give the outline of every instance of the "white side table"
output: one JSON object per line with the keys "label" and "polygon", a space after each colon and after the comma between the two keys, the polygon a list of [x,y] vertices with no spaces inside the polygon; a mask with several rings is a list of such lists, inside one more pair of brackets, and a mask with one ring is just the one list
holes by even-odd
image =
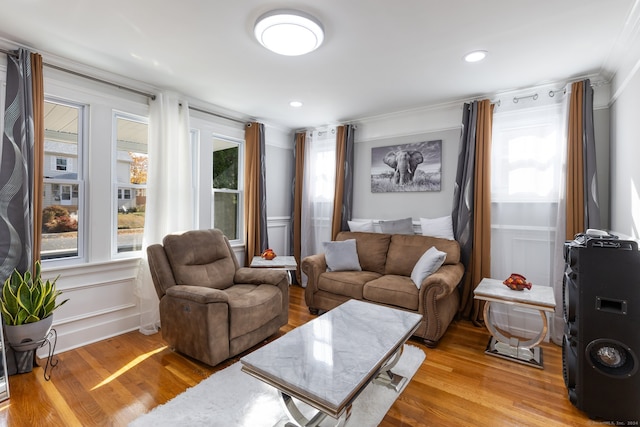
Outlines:
{"label": "white side table", "polygon": [[[484,318],[485,324],[492,336],[484,353],[543,369],[542,356],[542,350],[539,345],[547,334],[548,326],[546,312],[553,312],[556,306],[553,288],[546,286],[534,286],[529,290],[518,291],[510,289],[499,280],[484,278],[474,291],[474,299],[486,301],[484,309]],[[492,320],[490,310],[492,303],[499,303],[539,310],[542,320],[542,329],[535,337],[528,339],[511,336],[507,336],[498,329]]]}
{"label": "white side table", "polygon": [[297,268],[297,264],[296,260],[294,256],[276,256],[274,259],[270,260],[265,259],[259,256],[254,256],[249,267],[254,268],[268,268],[286,270],[288,274],[289,284],[291,285],[293,281],[292,278],[292,271],[295,271]]}

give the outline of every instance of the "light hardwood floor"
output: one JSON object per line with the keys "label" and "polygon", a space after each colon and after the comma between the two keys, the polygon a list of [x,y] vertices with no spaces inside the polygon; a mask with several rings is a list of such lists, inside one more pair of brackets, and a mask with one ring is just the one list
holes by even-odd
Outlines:
{"label": "light hardwood floor", "polygon": [[[427,348],[418,340],[412,339],[409,343],[423,349],[427,355],[425,360],[412,380],[385,417],[381,426],[492,426],[583,426],[600,424],[590,420],[568,402],[562,375],[561,348],[550,344],[544,344],[544,371],[483,354],[488,338],[488,333],[466,321],[457,321],[452,324],[436,349]],[[36,367],[32,373],[10,376],[10,399],[0,405],[0,424],[10,426],[123,426],[150,409],[171,399],[216,371],[238,361],[237,357],[213,368],[172,352],[159,335],[145,336],[136,331],[57,355],[60,362],[52,373],[51,381],[44,381],[42,367]],[[304,302],[302,287],[291,286],[290,323],[281,329],[282,334],[312,319]]]}

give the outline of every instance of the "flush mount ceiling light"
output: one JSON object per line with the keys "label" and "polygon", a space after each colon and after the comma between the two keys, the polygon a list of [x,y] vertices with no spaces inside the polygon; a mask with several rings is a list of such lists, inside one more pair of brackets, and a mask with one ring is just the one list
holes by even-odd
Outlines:
{"label": "flush mount ceiling light", "polygon": [[298,108],[302,107],[303,103],[301,101],[293,100],[291,101],[290,101],[289,105],[294,108]]}
{"label": "flush mount ceiling light", "polygon": [[479,51],[474,51],[469,53],[465,55],[464,60],[467,62],[478,62],[482,60],[486,57],[487,53],[487,51],[481,50],[477,50]]}
{"label": "flush mount ceiling light", "polygon": [[302,55],[310,52],[318,48],[322,43],[324,38],[324,34],[322,26],[319,21],[312,16],[300,11],[290,10],[275,10],[264,14],[257,19],[254,29],[254,33],[256,38],[263,46],[272,51],[281,55],[292,56]]}

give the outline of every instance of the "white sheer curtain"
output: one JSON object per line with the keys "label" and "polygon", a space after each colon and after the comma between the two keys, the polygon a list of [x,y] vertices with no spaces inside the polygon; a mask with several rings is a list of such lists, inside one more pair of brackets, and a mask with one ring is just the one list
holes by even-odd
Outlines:
{"label": "white sheer curtain", "polygon": [[187,102],[180,100],[176,93],[161,93],[151,102],[149,122],[149,161],[145,223],[143,241],[143,252],[136,285],[136,294],[139,298],[141,315],[140,322],[140,332],[147,334],[157,332],[159,324],[158,299],[150,274],[146,254],[146,246],[161,242],[164,236],[170,233],[193,229],[193,194],[191,146],[190,141],[189,111]]}
{"label": "white sheer curtain", "polygon": [[[491,268],[492,276],[499,279],[507,278],[512,273],[521,273],[535,286],[554,286],[557,280],[558,246],[564,244],[564,214],[559,215],[564,199],[564,181],[563,168],[566,150],[566,136],[567,122],[566,111],[567,97],[560,92],[553,97],[546,96],[538,101],[530,99],[515,106],[507,104],[502,110],[498,109],[494,113],[491,168],[491,207],[492,231]],[[525,337],[529,331],[540,331],[541,319],[537,313],[525,314],[520,310],[497,307],[494,313],[497,324],[508,331]]]}
{"label": "white sheer curtain", "polygon": [[[305,147],[305,160],[303,181],[301,223],[301,259],[307,256],[323,252],[322,242],[330,241],[335,187],[336,161],[336,127],[329,127],[307,132]],[[306,277],[303,273],[303,285],[306,285]]]}

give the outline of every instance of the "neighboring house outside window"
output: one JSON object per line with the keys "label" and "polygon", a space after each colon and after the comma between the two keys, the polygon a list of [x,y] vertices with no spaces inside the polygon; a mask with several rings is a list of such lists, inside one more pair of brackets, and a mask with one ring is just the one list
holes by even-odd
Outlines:
{"label": "neighboring house outside window", "polygon": [[75,257],[81,256],[82,240],[83,206],[82,155],[84,144],[83,122],[85,106],[46,99],[45,104],[45,134],[44,155],[43,220],[41,256],[42,260]]}
{"label": "neighboring house outside window", "polygon": [[146,195],[148,156],[148,124],[146,118],[120,113],[114,113],[114,119],[116,160],[115,171],[116,204],[114,212],[116,216],[114,231],[115,248],[117,253],[140,251],[142,247],[142,240],[144,229],[146,205]]}

